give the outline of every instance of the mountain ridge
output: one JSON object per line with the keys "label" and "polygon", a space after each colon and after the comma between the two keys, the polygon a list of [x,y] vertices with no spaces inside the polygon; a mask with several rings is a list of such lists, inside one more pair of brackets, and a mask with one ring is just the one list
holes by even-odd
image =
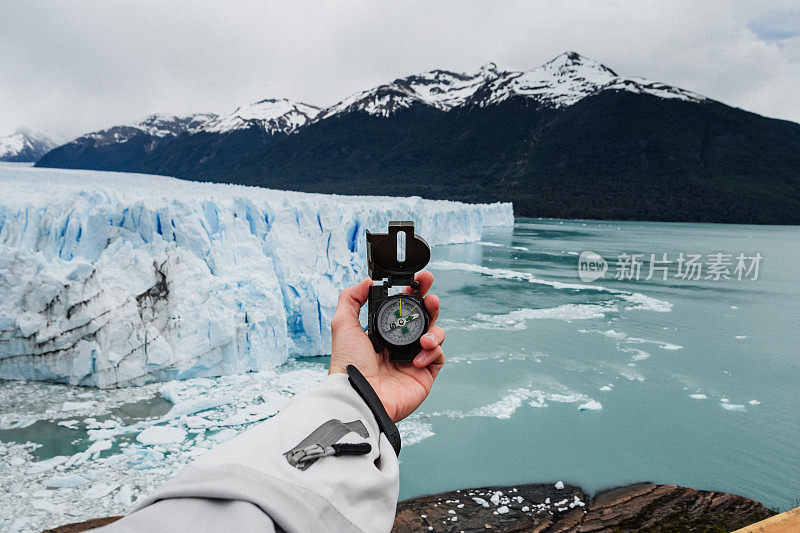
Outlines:
{"label": "mountain ridge", "polygon": [[191,180],[234,183],[325,193],[410,195],[473,202],[512,201],[519,216],[800,224],[800,125],[757,115],[665,83],[621,76],[606,65],[569,51],[538,67],[525,71],[502,71],[493,62],[467,74],[438,69],[397,79],[355,94],[323,110],[284,99],[264,99],[270,111],[249,122],[240,111],[169,138],[131,156],[122,145],[99,154],[56,148],[36,164],[164,174]]}
{"label": "mountain ridge", "polygon": [[57,143],[43,134],[26,128],[19,128],[12,134],[0,137],[0,161],[11,162],[35,162],[42,156],[57,146]]}

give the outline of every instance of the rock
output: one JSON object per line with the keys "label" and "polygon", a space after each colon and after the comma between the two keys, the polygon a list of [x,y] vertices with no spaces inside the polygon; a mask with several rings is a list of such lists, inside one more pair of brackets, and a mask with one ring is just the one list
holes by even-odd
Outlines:
{"label": "rock", "polygon": [[[759,503],[743,497],[721,492],[700,491],[675,485],[655,485],[648,482],[602,491],[590,500],[580,488],[568,485],[558,491],[553,484],[536,484],[511,487],[492,487],[444,493],[410,499],[399,503],[394,528],[395,533],[414,532],[428,530],[440,532],[477,531],[491,530],[497,532],[577,532],[586,533],[612,531],[629,532],[707,531],[732,531],[776,514]],[[487,508],[471,499],[489,497],[498,492],[519,497],[506,502],[501,499],[500,506],[491,505]],[[458,522],[448,521],[450,506],[445,501],[463,498],[465,494],[469,497],[464,508],[456,509]],[[569,503],[586,502],[585,505],[564,503],[565,498]]]}

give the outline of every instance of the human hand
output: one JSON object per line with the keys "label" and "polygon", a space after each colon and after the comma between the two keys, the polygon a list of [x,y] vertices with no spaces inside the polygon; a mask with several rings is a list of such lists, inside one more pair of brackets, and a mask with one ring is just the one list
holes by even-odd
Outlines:
{"label": "human hand", "polygon": [[[362,328],[358,318],[360,309],[367,301],[372,280],[367,278],[356,285],[345,289],[340,294],[337,308],[331,322],[332,336],[332,352],[329,373],[345,373],[348,364],[356,366],[372,386],[392,420],[398,422],[415,411],[428,395],[435,379],[444,363],[445,358],[441,345],[445,337],[444,329],[434,325],[439,313],[439,298],[431,293],[424,297],[425,306],[430,316],[429,329],[420,340],[423,349],[414,359],[412,365],[390,363],[385,349],[380,355],[376,352],[367,334]],[[415,276],[420,285],[420,294],[424,296],[433,284],[433,274],[424,270]],[[407,287],[404,292],[411,294],[411,288]]]}

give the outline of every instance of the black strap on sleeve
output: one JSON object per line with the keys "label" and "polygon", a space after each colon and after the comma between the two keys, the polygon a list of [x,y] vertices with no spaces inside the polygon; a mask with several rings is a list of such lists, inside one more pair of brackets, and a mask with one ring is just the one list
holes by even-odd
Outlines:
{"label": "black strap on sleeve", "polygon": [[399,455],[401,447],[401,441],[399,431],[394,423],[389,416],[379,398],[367,380],[356,367],[352,365],[348,365],[346,370],[348,375],[349,382],[366,404],[375,417],[381,432],[385,434],[395,452]]}

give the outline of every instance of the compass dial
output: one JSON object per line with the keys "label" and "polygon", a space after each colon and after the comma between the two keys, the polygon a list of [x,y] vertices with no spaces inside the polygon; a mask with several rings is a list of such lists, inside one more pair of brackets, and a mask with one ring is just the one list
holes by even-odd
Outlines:
{"label": "compass dial", "polygon": [[396,295],[387,299],[381,306],[377,315],[377,328],[383,338],[389,343],[400,346],[410,345],[415,342],[424,334],[427,323],[427,316],[418,301],[406,295]]}

